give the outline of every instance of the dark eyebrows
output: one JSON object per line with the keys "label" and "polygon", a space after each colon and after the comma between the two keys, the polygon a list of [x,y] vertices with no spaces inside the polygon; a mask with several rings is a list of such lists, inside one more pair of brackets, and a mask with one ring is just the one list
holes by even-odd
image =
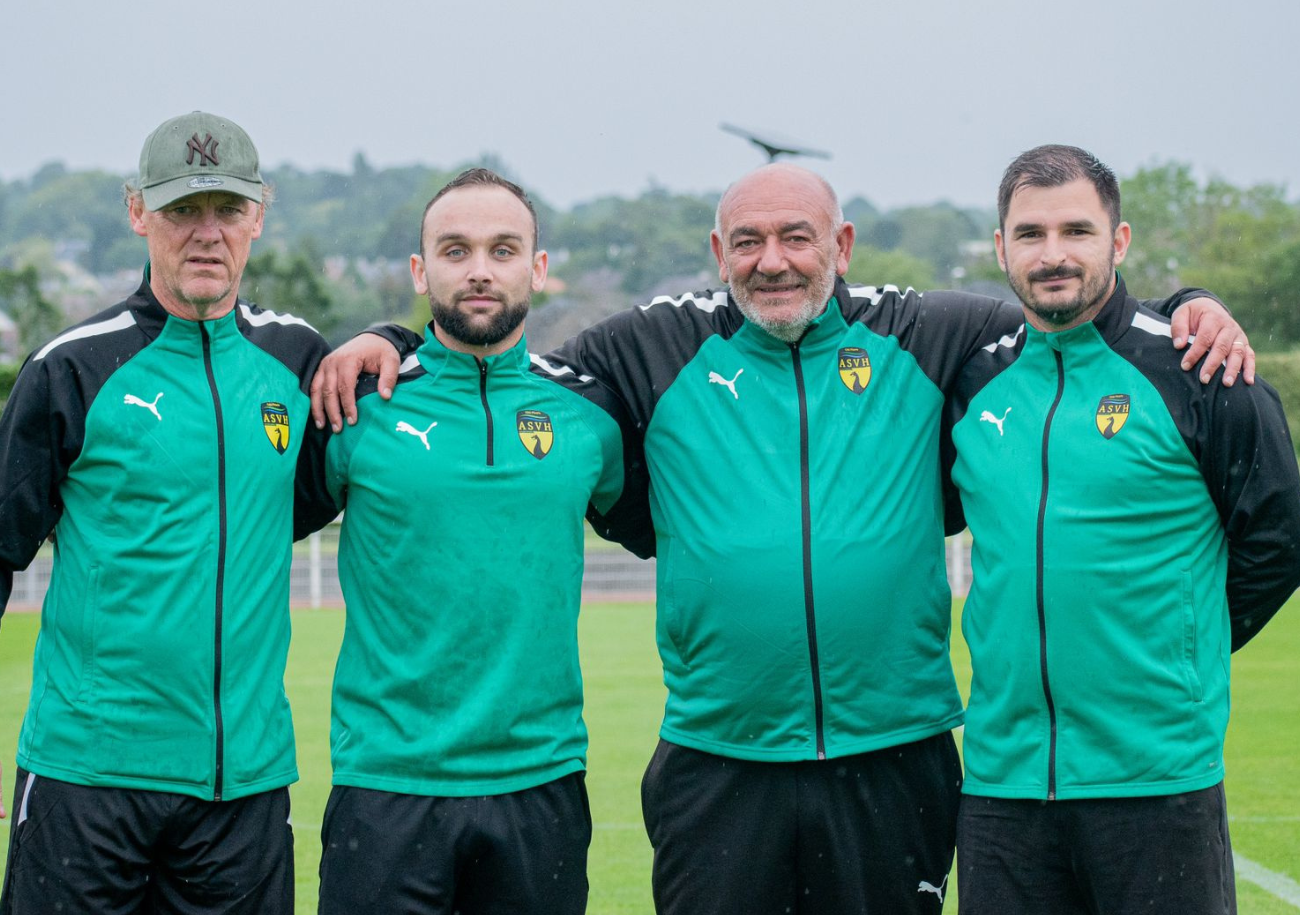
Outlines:
{"label": "dark eyebrows", "polygon": [[[803,233],[816,236],[816,227],[809,221],[803,220],[784,224],[779,227],[779,234],[783,236],[793,233]],[[761,232],[752,227],[742,225],[732,229],[728,236],[728,241],[732,243],[741,238],[761,236]]]}
{"label": "dark eyebrows", "polygon": [[[462,233],[451,232],[439,234],[434,240],[436,247],[449,243],[470,244],[473,240]],[[513,242],[522,247],[525,241],[522,235],[515,233],[501,233],[491,239],[490,245],[496,245],[506,242]]]}
{"label": "dark eyebrows", "polygon": [[[1067,230],[1080,229],[1090,231],[1098,231],[1098,224],[1089,219],[1078,219],[1068,221],[1061,224],[1061,228]],[[1046,227],[1042,223],[1030,222],[1020,222],[1013,225],[1011,231],[1012,235],[1018,236],[1029,231],[1044,231]]]}

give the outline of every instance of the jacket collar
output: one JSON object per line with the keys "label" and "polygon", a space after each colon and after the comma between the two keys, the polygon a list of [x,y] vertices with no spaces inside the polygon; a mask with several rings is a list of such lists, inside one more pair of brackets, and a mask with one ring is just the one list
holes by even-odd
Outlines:
{"label": "jacket collar", "polygon": [[479,366],[484,366],[489,374],[505,371],[526,371],[530,362],[526,337],[522,337],[513,347],[499,354],[481,358],[447,348],[436,336],[431,322],[425,329],[425,341],[415,353],[420,363],[430,375],[446,371],[478,377],[482,371]]}
{"label": "jacket collar", "polygon": [[1128,295],[1123,278],[1117,272],[1115,290],[1092,321],[1098,331],[1107,342],[1113,343],[1131,327],[1138,308],[1138,302]]}

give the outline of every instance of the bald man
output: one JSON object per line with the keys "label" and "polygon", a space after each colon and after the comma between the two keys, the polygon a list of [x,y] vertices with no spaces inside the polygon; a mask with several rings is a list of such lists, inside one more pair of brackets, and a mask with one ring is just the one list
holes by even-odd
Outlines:
{"label": "bald man", "polygon": [[[642,783],[643,812],[654,851],[653,894],[659,913],[938,913],[952,859],[962,773],[951,733],[963,716],[948,653],[951,608],[945,570],[938,434],[944,396],[967,358],[1022,324],[1019,308],[980,296],[846,285],[855,232],[823,178],[783,163],[744,176],[722,196],[711,242],[725,290],[655,300],[589,328],[546,359],[556,369],[592,375],[623,397],[643,438],[651,485],[649,507],[658,554],[657,637],[668,695],[660,742]],[[395,354],[373,337],[361,337],[323,370],[314,387],[352,390],[346,364],[365,348],[368,367]],[[390,340],[409,351],[416,342],[389,331]],[[1158,305],[1166,310],[1191,297],[1186,293]],[[1228,320],[1227,342],[1241,332]]]}

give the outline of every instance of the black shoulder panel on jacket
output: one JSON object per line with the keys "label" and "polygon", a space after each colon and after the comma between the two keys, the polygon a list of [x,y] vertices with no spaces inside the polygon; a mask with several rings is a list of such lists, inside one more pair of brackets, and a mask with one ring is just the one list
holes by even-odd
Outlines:
{"label": "black shoulder panel on jacket", "polygon": [[649,506],[649,476],[644,457],[643,440],[623,399],[611,388],[593,376],[579,373],[568,366],[555,364],[546,358],[530,354],[533,373],[562,386],[598,406],[614,420],[620,429],[623,458],[623,486],[619,499],[604,514],[590,504],[586,516],[593,529],[603,538],[620,544],[643,559],[653,557],[656,551],[655,536]]}
{"label": "black shoulder panel on jacket", "polygon": [[[236,321],[241,333],[249,342],[277,360],[297,378],[300,392],[309,394],[310,384],[320,362],[329,351],[329,346],[315,329],[303,320],[288,314],[280,314],[241,300],[236,304]],[[308,415],[303,426],[303,438],[295,474],[293,538],[300,539],[328,524],[339,513],[324,482],[324,454],[330,435],[330,429],[318,430]]]}
{"label": "black shoulder panel on jacket", "polygon": [[614,391],[626,405],[639,432],[644,433],[659,399],[711,335],[732,336],[744,322],[725,289],[687,294],[679,297],[661,296],[595,324],[544,357],[552,366],[567,366],[580,374],[593,376]]}
{"label": "black shoulder panel on jacket", "polygon": [[689,293],[678,297],[661,296],[595,324],[544,357],[534,357],[534,371],[545,374],[594,401],[618,420],[622,432],[625,459],[623,496],[605,516],[590,512],[588,519],[601,536],[618,542],[643,559],[655,554],[655,539],[649,504],[649,479],[644,457],[644,436],[658,401],[710,336],[730,337],[743,325],[743,318],[725,290]]}
{"label": "black shoulder panel on jacket", "polygon": [[130,298],[66,330],[30,355],[20,372],[0,421],[0,612],[9,598],[14,571],[26,568],[62,514],[59,487],[84,446],[85,420],[91,405],[111,375],[142,351],[158,334],[167,316],[144,287]]}
{"label": "black shoulder panel on jacket", "polygon": [[946,396],[962,367],[982,347],[1014,334],[1024,321],[1019,307],[989,297],[956,291],[918,292],[910,288],[902,292],[895,287],[850,286],[840,281],[835,290],[847,322],[860,321],[877,334],[896,338],[903,349],[913,355],[921,369]]}
{"label": "black shoulder panel on jacket", "polygon": [[1277,611],[1300,584],[1300,475],[1282,406],[1275,390],[1260,378],[1253,386],[1241,383],[1225,389],[1220,368],[1207,385],[1200,382],[1199,373],[1181,370],[1182,354],[1174,350],[1169,338],[1168,321],[1130,299],[1125,314],[1132,315],[1131,323],[1108,337],[1114,350],[1142,373],[1157,388],[1188,448],[1197,461],[1223,525],[1228,542],[1229,560],[1227,591],[1232,628],[1232,651],[1244,646]]}
{"label": "black shoulder panel on jacket", "polygon": [[374,334],[389,342],[398,352],[400,358],[405,359],[414,353],[425,340],[422,335],[403,326],[389,323],[390,324],[375,324],[353,336],[359,337],[365,334]]}
{"label": "black shoulder panel on jacket", "polygon": [[319,333],[305,321],[289,314],[281,314],[241,300],[237,305],[237,321],[245,337],[284,365],[299,379],[301,391],[306,394],[319,363],[329,351],[329,347]]}

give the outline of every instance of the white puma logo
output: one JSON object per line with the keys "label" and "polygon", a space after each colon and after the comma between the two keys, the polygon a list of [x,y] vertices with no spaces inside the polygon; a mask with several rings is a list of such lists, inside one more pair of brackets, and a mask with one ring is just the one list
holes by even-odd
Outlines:
{"label": "white puma logo", "polygon": [[942,905],[944,889],[947,878],[946,874],[941,883],[937,886],[923,880],[919,882],[917,893],[928,892],[937,895]]}
{"label": "white puma logo", "polygon": [[160,392],[154,399],[152,403],[147,402],[136,396],[131,394],[125,395],[123,403],[127,405],[133,405],[145,408],[151,412],[161,422],[161,417],[156,406],[164,392]]}
{"label": "white puma logo", "polygon": [[436,421],[432,423],[425,430],[421,431],[404,421],[399,421],[395,427],[395,431],[408,433],[419,438],[423,443],[426,450],[431,450],[426,435],[437,425]]}
{"label": "white puma logo", "polygon": [[998,428],[1000,436],[1004,435],[1003,424],[1012,407],[1008,407],[1001,418],[996,417],[990,411],[986,410],[981,413],[980,421],[985,421],[993,424]]}
{"label": "white puma logo", "polygon": [[728,388],[738,401],[738,394],[735,389],[735,383],[739,376],[745,370],[741,369],[736,374],[730,381],[726,379],[718,373],[710,370],[708,378],[709,383],[714,383],[722,385]]}

